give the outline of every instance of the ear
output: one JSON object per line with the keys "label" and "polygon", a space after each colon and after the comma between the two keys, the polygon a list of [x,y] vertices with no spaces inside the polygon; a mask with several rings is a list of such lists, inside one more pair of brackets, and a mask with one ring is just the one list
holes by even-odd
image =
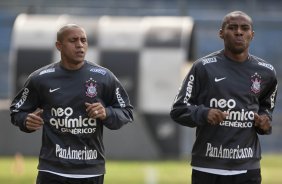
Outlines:
{"label": "ear", "polygon": [[61,51],[62,44],[60,44],[62,43],[58,41],[57,40],[55,44],[58,51]]}
{"label": "ear", "polygon": [[219,36],[222,40],[223,38],[223,30],[221,28],[219,31]]}
{"label": "ear", "polygon": [[251,39],[252,41],[255,35],[255,32],[253,31],[252,30],[252,35]]}

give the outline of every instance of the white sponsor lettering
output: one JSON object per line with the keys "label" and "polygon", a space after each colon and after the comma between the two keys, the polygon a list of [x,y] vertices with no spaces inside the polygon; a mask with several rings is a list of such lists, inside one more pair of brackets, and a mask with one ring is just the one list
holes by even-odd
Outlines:
{"label": "white sponsor lettering", "polygon": [[39,75],[42,75],[48,73],[55,72],[55,68],[49,68],[51,69],[47,69],[40,72]]}
{"label": "white sponsor lettering", "polygon": [[68,128],[61,128],[61,131],[64,132],[69,132],[73,134],[88,134],[95,133],[96,129],[97,128],[76,128],[72,129]]}
{"label": "white sponsor lettering", "polygon": [[56,144],[56,157],[57,157],[65,159],[82,160],[92,160],[97,159],[97,150],[95,150],[87,149],[85,146],[83,150],[71,149],[70,147],[64,148],[63,149],[60,145]]}
{"label": "white sponsor lettering", "polygon": [[116,88],[116,95],[118,102],[120,106],[121,107],[125,107],[126,106],[124,101],[119,91],[119,88]]}
{"label": "white sponsor lettering", "polygon": [[218,158],[231,159],[239,159],[252,158],[253,156],[253,151],[251,147],[241,148],[240,147],[238,144],[237,147],[233,148],[224,148],[221,144],[219,147],[215,146],[214,147],[211,143],[207,143],[206,152],[205,156],[208,157]]}
{"label": "white sponsor lettering", "polygon": [[28,88],[24,88],[21,99],[19,101],[15,106],[17,108],[19,108],[23,105],[27,98],[29,91],[29,89]]}
{"label": "white sponsor lettering", "polygon": [[215,108],[226,109],[228,110],[222,110],[228,114],[225,119],[224,121],[220,122],[220,126],[234,127],[239,128],[251,128],[253,125],[254,116],[254,112],[252,111],[246,111],[245,109],[241,109],[235,110],[234,109],[236,106],[236,101],[233,99],[227,99],[229,100],[223,99],[219,99],[212,98],[210,101],[210,107]]}
{"label": "white sponsor lettering", "polygon": [[273,109],[275,105],[275,101],[277,90],[277,84],[275,88],[275,89],[272,94],[270,98],[271,102],[271,106],[270,109]]}
{"label": "white sponsor lettering", "polygon": [[231,120],[236,120],[243,121],[254,120],[254,112],[252,111],[246,111],[243,109],[240,110],[242,111],[233,111],[229,109],[226,111],[224,111],[228,113],[228,117],[227,115],[226,119]]}
{"label": "white sponsor lettering", "polygon": [[221,123],[220,121],[220,126],[232,127],[241,128],[250,128],[254,125],[253,124],[252,122],[248,122],[232,121],[222,121]]}
{"label": "white sponsor lettering", "polygon": [[194,77],[195,76],[191,75],[189,76],[189,80],[187,84],[185,98],[184,96],[184,101],[182,101],[186,104],[190,104],[188,102],[191,96],[194,82]]}
{"label": "white sponsor lettering", "polygon": [[221,108],[226,108],[233,109],[236,105],[236,101],[233,99],[225,100],[227,99],[220,99],[218,100],[214,98],[213,97],[210,101],[210,107]]}
{"label": "white sponsor lettering", "polygon": [[274,67],[270,64],[262,62],[258,62],[258,64],[267,68],[271,70],[274,70]]}
{"label": "white sponsor lettering", "polygon": [[202,59],[203,66],[204,65],[211,63],[217,62],[217,59],[214,57],[210,58],[208,58]]}
{"label": "white sponsor lettering", "polygon": [[89,70],[92,72],[99,73],[103,75],[107,74],[106,73],[106,70],[97,68],[93,68]]}
{"label": "white sponsor lettering", "polygon": [[53,117],[54,118],[50,118],[49,123],[57,129],[59,129],[63,132],[69,132],[73,134],[77,134],[94,133],[96,129],[96,119],[88,118],[83,118],[81,115],[76,118],[71,118],[72,113],[73,115],[73,109],[70,107],[68,107],[64,109],[62,108],[52,108],[51,110],[51,114]]}

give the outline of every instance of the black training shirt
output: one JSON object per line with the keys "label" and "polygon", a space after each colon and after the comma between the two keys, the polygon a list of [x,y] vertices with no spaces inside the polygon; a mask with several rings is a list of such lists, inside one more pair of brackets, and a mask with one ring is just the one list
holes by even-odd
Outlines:
{"label": "black training shirt", "polygon": [[[272,65],[257,57],[250,55],[246,61],[241,63],[233,61],[225,56],[222,50],[220,50],[196,61],[183,82],[181,87],[172,107],[170,114],[173,120],[184,126],[196,127],[196,139],[192,151],[192,166],[220,169],[233,170],[241,170],[256,169],[260,167],[259,161],[261,157],[261,149],[258,136],[257,134],[268,134],[272,132],[264,132],[254,127],[254,113],[269,115],[271,120],[273,110],[275,106],[275,102],[277,90],[277,81],[275,71]],[[228,113],[226,119],[218,125],[210,125],[207,121],[207,116],[209,108],[214,108],[219,109]]]}
{"label": "black training shirt", "polygon": [[[74,71],[64,69],[59,62],[48,65],[32,73],[25,84],[21,91],[17,94],[10,107],[12,123],[20,127],[21,131],[29,132],[25,126],[25,121],[27,114],[33,112],[38,108],[43,109],[42,117],[44,121],[42,140],[42,146],[40,152],[38,170],[45,170],[64,174],[89,175],[105,174],[105,158],[103,142],[103,125],[110,129],[118,129],[125,124],[133,121],[133,108],[130,103],[128,95],[116,77],[107,69],[93,63],[85,61],[83,66],[79,69]],[[88,117],[85,104],[87,102],[89,103],[100,102],[106,107],[107,118],[103,121]]]}

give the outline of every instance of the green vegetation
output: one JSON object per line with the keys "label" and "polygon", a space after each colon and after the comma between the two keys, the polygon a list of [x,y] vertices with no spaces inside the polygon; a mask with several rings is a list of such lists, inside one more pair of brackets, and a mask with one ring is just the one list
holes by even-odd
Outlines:
{"label": "green vegetation", "polygon": [[280,155],[275,154],[277,155],[264,155],[263,154],[261,163],[262,171],[262,183],[265,184],[281,184],[282,182],[281,173],[282,175],[282,157],[281,153]]}
{"label": "green vegetation", "polygon": [[[189,163],[185,160],[172,160],[168,161],[107,161],[107,173],[105,177],[105,184],[123,184],[127,183],[132,184],[190,184],[191,169]],[[37,166],[37,158],[35,158],[16,156],[18,157],[0,157],[0,184],[34,184],[37,172],[36,168]],[[273,154],[271,155],[263,155],[262,166],[262,175],[264,184],[281,184],[282,159],[282,155]]]}

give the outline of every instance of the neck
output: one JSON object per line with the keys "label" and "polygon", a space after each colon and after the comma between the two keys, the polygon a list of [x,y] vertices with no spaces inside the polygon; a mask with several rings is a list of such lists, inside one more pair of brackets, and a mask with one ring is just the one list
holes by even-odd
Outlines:
{"label": "neck", "polygon": [[81,68],[83,66],[84,62],[85,61],[77,62],[67,62],[63,60],[61,60],[60,63],[62,67],[68,70],[77,70]]}
{"label": "neck", "polygon": [[238,62],[243,62],[247,60],[249,56],[249,55],[248,51],[237,54],[233,53],[229,51],[226,51],[225,49],[224,54],[226,56],[232,60]]}

